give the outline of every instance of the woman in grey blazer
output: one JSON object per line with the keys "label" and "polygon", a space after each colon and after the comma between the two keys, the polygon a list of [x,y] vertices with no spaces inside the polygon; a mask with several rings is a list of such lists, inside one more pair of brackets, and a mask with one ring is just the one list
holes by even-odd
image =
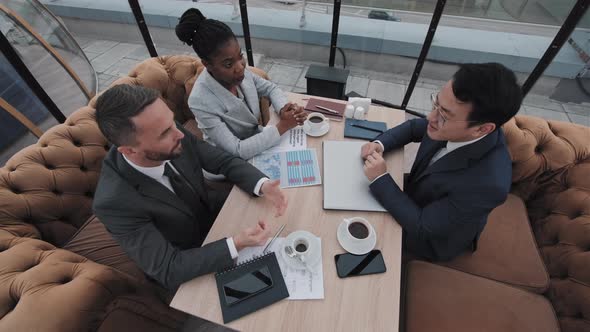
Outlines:
{"label": "woman in grey blazer", "polygon": [[[196,119],[206,141],[244,159],[249,159],[279,143],[281,134],[305,121],[306,115],[303,108],[288,102],[284,93],[273,83],[264,79],[247,69],[240,47],[235,36],[229,27],[220,21],[205,18],[199,10],[193,8],[186,11],[181,17],[176,29],[176,34],[180,40],[193,47],[206,69],[200,74],[189,96],[188,104]],[[268,96],[274,109],[279,114],[280,119],[276,126],[263,127],[259,125],[260,112],[259,101],[260,96]]]}

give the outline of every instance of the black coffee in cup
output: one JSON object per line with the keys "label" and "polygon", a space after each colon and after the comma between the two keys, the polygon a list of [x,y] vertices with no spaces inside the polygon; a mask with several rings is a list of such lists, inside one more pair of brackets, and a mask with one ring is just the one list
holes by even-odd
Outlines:
{"label": "black coffee in cup", "polygon": [[369,233],[367,226],[360,222],[353,222],[349,224],[348,229],[348,230],[352,236],[358,239],[364,239],[368,237]]}
{"label": "black coffee in cup", "polygon": [[300,252],[305,252],[307,251],[307,247],[306,244],[302,243],[300,243],[296,245],[295,248],[296,251],[302,253]]}
{"label": "black coffee in cup", "polygon": [[319,123],[323,122],[323,118],[322,118],[318,116],[311,116],[313,117],[309,117],[309,121],[313,123]]}

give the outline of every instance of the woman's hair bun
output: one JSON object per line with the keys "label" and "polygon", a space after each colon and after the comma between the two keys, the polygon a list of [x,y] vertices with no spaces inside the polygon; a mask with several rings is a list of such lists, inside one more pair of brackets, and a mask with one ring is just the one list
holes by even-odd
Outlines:
{"label": "woman's hair bun", "polygon": [[201,12],[201,11],[195,8],[191,8],[184,12],[180,18],[178,23],[175,29],[176,34],[179,40],[185,43],[190,46],[192,46],[194,36],[200,25],[206,18]]}

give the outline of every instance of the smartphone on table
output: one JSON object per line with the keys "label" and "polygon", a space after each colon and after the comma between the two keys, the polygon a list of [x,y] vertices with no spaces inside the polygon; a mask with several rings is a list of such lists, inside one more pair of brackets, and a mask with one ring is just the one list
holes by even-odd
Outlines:
{"label": "smartphone on table", "polygon": [[253,271],[223,285],[223,288],[226,302],[229,306],[235,304],[252,297],[272,287],[273,283],[270,272],[266,266]]}
{"label": "smartphone on table", "polygon": [[354,276],[358,276],[371,274],[382,273],[386,272],[386,268],[382,254],[380,250],[373,250],[368,253],[363,255],[356,255],[348,253],[336,255],[334,256],[338,275],[340,278],[344,278]]}

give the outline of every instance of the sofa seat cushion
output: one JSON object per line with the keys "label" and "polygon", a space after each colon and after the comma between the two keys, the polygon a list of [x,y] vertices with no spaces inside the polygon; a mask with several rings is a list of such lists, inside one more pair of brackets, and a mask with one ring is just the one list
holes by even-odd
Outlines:
{"label": "sofa seat cushion", "polygon": [[526,208],[521,199],[517,196],[509,194],[505,203],[493,210],[483,231],[478,242],[478,249],[474,252],[466,253],[449,262],[441,264],[461,271],[498,281],[539,293],[543,293],[547,289],[550,280],[530,226]]}
{"label": "sofa seat cushion", "polygon": [[73,236],[62,248],[80,255],[94,262],[111,267],[117,270],[128,274],[142,281],[148,280],[143,272],[126,254],[116,241],[114,240],[105,227],[96,216],[92,216]]}
{"label": "sofa seat cushion", "polygon": [[406,292],[405,315],[406,331],[410,332],[435,331],[470,332],[475,331],[484,332],[488,331],[519,332],[525,331],[548,332],[559,331],[558,323],[551,305],[545,297],[508,285],[438,265],[420,261],[413,261],[408,264],[406,279]]}
{"label": "sofa seat cushion", "polygon": [[49,243],[36,239],[16,237],[1,242],[0,253],[0,331],[42,331],[55,332],[94,331],[103,316],[105,307],[119,296],[138,293],[130,276],[107,267],[89,261],[83,257],[62,249],[58,249]]}
{"label": "sofa seat cushion", "polygon": [[186,313],[181,312],[171,308],[159,301],[153,299],[135,295],[128,295],[119,297],[108,305],[105,310],[105,314],[99,328],[95,332],[124,332],[131,331],[154,332],[168,332],[181,331],[188,317]]}

